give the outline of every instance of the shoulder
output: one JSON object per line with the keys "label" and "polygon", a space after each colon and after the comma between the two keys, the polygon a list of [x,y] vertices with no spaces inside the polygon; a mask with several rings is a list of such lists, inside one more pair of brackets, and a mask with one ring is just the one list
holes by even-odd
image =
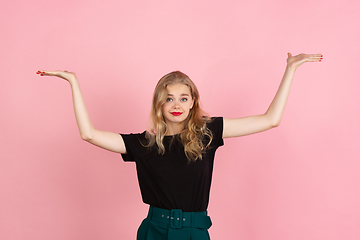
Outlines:
{"label": "shoulder", "polygon": [[222,132],[223,126],[223,117],[212,117],[207,120],[207,127],[212,131],[221,130]]}
{"label": "shoulder", "polygon": [[146,131],[145,131],[141,133],[120,133],[121,136],[130,137],[141,137],[146,135]]}
{"label": "shoulder", "polygon": [[223,117],[210,117],[207,123],[207,127],[211,134],[212,135],[210,139],[211,142],[210,146],[212,147],[216,147],[213,149],[216,149],[224,144],[222,137],[223,135]]}
{"label": "shoulder", "polygon": [[133,133],[125,134],[121,133],[120,135],[121,135],[126,145],[131,144],[135,144],[143,142],[146,140],[146,131],[145,131],[141,133]]}
{"label": "shoulder", "polygon": [[212,133],[213,142],[219,146],[223,145],[222,139],[223,133],[223,117],[211,117],[207,123],[207,127],[209,131],[210,129],[211,135]]}

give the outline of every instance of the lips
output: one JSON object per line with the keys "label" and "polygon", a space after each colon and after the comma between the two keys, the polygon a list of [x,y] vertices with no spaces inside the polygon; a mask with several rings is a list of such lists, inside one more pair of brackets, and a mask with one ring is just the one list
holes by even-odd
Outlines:
{"label": "lips", "polygon": [[171,112],[172,115],[177,116],[179,116],[183,113],[181,112]]}

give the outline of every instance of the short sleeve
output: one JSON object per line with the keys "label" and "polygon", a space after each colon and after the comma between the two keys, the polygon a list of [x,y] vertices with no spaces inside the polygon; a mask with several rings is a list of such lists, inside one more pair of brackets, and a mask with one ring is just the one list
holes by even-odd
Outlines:
{"label": "short sleeve", "polygon": [[144,151],[146,147],[141,144],[142,141],[145,137],[145,132],[141,133],[135,134],[120,134],[122,137],[125,144],[127,154],[121,154],[122,157],[125,162],[135,162],[136,157]]}
{"label": "short sleeve", "polygon": [[211,146],[217,148],[224,145],[224,142],[222,137],[223,131],[223,118],[221,117],[212,117],[210,122],[208,123],[208,127],[210,131],[211,131],[213,135],[213,139],[211,143]]}

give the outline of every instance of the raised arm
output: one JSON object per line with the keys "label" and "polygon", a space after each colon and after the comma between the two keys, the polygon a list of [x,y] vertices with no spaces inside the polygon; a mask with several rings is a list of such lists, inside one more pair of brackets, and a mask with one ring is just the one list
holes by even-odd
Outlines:
{"label": "raised arm", "polygon": [[119,153],[126,153],[126,150],[124,142],[120,134],[110,132],[102,131],[95,129],[91,121],[86,108],[77,78],[75,73],[66,71],[40,71],[36,72],[42,76],[55,76],[64,79],[69,82],[71,87],[72,93],[74,110],[77,123],[80,134],[82,139],[88,142],[104,149]]}
{"label": "raised arm", "polygon": [[252,116],[232,119],[224,118],[223,138],[226,138],[243,136],[263,131],[279,126],[282,118],[283,114],[290,90],[294,74],[297,68],[301,65],[306,62],[320,62],[324,57],[320,54],[301,54],[293,56],[288,52],[287,66],[283,77],[277,92],[266,113],[259,115]]}

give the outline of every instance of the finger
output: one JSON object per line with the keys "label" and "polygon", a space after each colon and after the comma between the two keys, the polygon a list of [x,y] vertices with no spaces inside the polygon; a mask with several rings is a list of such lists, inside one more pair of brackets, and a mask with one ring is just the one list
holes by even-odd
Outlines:
{"label": "finger", "polygon": [[41,71],[40,75],[43,76],[49,76],[50,74],[50,72],[48,71]]}
{"label": "finger", "polygon": [[321,57],[315,57],[311,58],[307,58],[309,59],[306,61],[313,62],[320,62],[324,59]]}
{"label": "finger", "polygon": [[323,59],[323,55],[321,54],[309,54],[308,57],[308,61],[313,62],[321,62]]}
{"label": "finger", "polygon": [[308,57],[311,58],[323,58],[323,55],[321,54],[308,54]]}
{"label": "finger", "polygon": [[47,73],[46,72],[42,70],[39,70],[35,73],[37,74],[41,74],[39,75],[43,76]]}
{"label": "finger", "polygon": [[40,74],[42,76],[56,76],[56,72],[54,71],[48,71],[40,70],[36,72],[38,73],[36,74]]}
{"label": "finger", "polygon": [[292,55],[291,53],[287,53],[287,54],[289,58],[293,56]]}

